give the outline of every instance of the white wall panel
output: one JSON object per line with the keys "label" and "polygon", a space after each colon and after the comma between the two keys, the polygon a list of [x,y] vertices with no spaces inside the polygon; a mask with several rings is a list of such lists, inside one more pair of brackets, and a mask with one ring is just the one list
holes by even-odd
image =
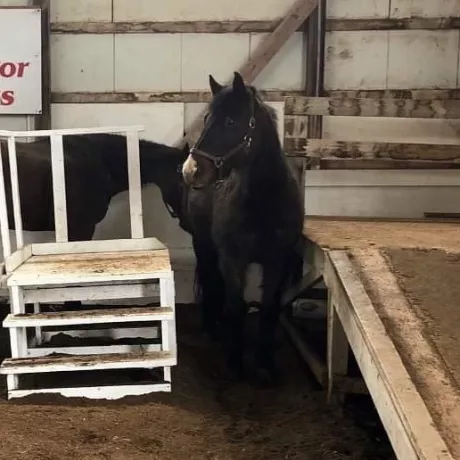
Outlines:
{"label": "white wall panel", "polygon": [[32,5],[32,0],[0,0],[0,6],[4,7],[11,6],[28,6]]}
{"label": "white wall panel", "polygon": [[208,75],[212,74],[216,80],[224,84],[233,74],[249,57],[249,34],[182,34],[182,91],[209,90],[209,80]]}
{"label": "white wall panel", "polygon": [[97,35],[93,34],[75,35],[58,35],[51,35],[51,83],[52,91],[63,92],[73,92],[80,91],[93,92],[114,91],[114,79],[113,70],[114,64],[113,57],[114,35]]}
{"label": "white wall panel", "polygon": [[145,131],[140,133],[141,138],[167,144],[172,144],[178,139],[182,137],[184,118],[184,103],[128,103],[124,104],[52,104],[52,123],[54,128],[94,127],[103,126],[145,125]]}
{"label": "white wall panel", "polygon": [[20,131],[28,129],[27,122],[27,116],[17,115],[12,116],[6,115],[2,115],[4,116],[0,116],[0,130],[18,130]]}
{"label": "white wall panel", "polygon": [[338,89],[362,90],[386,88],[388,41],[388,32],[384,31],[377,32],[363,31],[353,31],[349,32],[337,32],[327,33],[326,40],[325,73],[325,86],[327,90]]}
{"label": "white wall panel", "polygon": [[[260,89],[267,89],[303,90],[305,86],[305,68],[306,52],[304,47],[303,32],[296,32],[289,39],[255,80],[254,84]],[[251,54],[253,54],[267,34],[251,34]]]}
{"label": "white wall panel", "polygon": [[284,15],[287,10],[294,4],[296,0],[266,0],[262,3],[254,1],[240,0],[184,0],[164,1],[140,0],[113,0],[114,8],[114,21],[183,21],[206,20],[268,20],[277,18]]}
{"label": "white wall panel", "polygon": [[181,34],[134,34],[122,35],[115,35],[115,90],[120,91],[180,91],[181,85]]}
{"label": "white wall panel", "polygon": [[458,66],[459,34],[458,30],[427,31],[423,30],[410,30],[406,31],[389,31],[388,89],[443,88],[452,88],[456,86]]}
{"label": "white wall panel", "polygon": [[391,0],[391,16],[396,18],[413,17],[451,17],[460,16],[460,4],[459,0]]}
{"label": "white wall panel", "polygon": [[352,141],[386,141],[391,140],[395,142],[417,142],[453,144],[460,144],[460,120],[447,120],[384,118],[346,117],[324,117],[323,132],[325,138]]}
{"label": "white wall panel", "polygon": [[390,0],[329,0],[327,3],[327,16],[331,18],[355,19],[356,18],[381,18],[388,17],[390,6]]}
{"label": "white wall panel", "polygon": [[50,16],[52,22],[93,21],[111,21],[112,17],[112,0],[51,0],[50,5]]}

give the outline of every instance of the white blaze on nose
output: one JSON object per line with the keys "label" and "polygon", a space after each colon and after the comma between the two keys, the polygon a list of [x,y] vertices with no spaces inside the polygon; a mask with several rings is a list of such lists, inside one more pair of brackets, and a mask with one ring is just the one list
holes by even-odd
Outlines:
{"label": "white blaze on nose", "polygon": [[191,177],[195,174],[196,174],[198,167],[197,168],[197,163],[193,157],[193,156],[189,154],[188,158],[186,160],[183,164],[182,169],[182,175]]}

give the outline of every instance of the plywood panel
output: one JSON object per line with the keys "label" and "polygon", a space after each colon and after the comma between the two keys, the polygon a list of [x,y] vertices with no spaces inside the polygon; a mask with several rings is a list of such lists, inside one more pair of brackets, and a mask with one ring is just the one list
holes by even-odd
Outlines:
{"label": "plywood panel", "polygon": [[375,32],[367,31],[354,31],[350,32],[331,32],[326,35],[325,87],[327,90],[340,89],[361,90],[386,88],[388,46],[388,32],[384,31]]}
{"label": "plywood panel", "polygon": [[369,141],[382,142],[390,140],[395,142],[399,142],[460,144],[460,120],[401,119],[391,118],[382,119],[376,118],[360,118],[359,120],[351,117],[323,117],[323,134],[325,138],[330,139],[353,141]]}
{"label": "plywood panel", "polygon": [[460,2],[456,0],[392,0],[391,5],[391,16],[396,18],[419,17],[456,17],[460,16]]}
{"label": "plywood panel", "polygon": [[[303,90],[305,86],[305,56],[303,32],[295,32],[267,66],[255,80],[254,85],[261,89]],[[251,44],[250,42],[251,55],[268,34],[251,34]]]}
{"label": "plywood panel", "polygon": [[140,137],[146,139],[168,144],[172,144],[182,137],[184,118],[184,103],[170,103],[132,104],[52,104],[52,128],[64,128],[127,125],[145,125],[145,131],[140,133]]}
{"label": "plywood panel", "polygon": [[8,116],[2,115],[4,116],[0,116],[0,130],[27,130],[28,126],[27,125],[27,117],[20,115]]}
{"label": "plywood panel", "polygon": [[[396,186],[388,187],[356,187],[306,187],[305,192],[305,208],[306,214],[315,215],[344,216],[378,217],[407,218],[423,218],[424,212],[460,212],[460,202],[457,198],[460,192],[460,187],[403,187]],[[308,185],[308,176],[305,181]]]}
{"label": "plywood panel", "polygon": [[268,20],[281,17],[294,4],[296,0],[270,0],[258,1],[236,0],[197,0],[193,1],[187,0],[174,0],[173,2],[145,0],[113,0],[114,8],[114,21],[184,21],[207,20]]}
{"label": "plywood panel", "polygon": [[331,18],[355,19],[362,18],[383,18],[389,16],[390,0],[329,0],[327,3],[327,16]]}
{"label": "plywood panel", "polygon": [[209,90],[209,80],[208,75],[211,74],[219,81],[223,83],[232,76],[233,71],[236,71],[249,57],[249,34],[183,34],[182,39],[182,91]]}
{"label": "plywood panel", "polygon": [[112,15],[112,0],[51,0],[50,7],[50,16],[52,22],[91,21],[100,21],[107,22],[111,21]]}
{"label": "plywood panel", "polygon": [[447,88],[455,87],[457,82],[459,30],[428,31],[424,30],[410,30],[406,31],[389,31],[388,85],[388,89]]}
{"label": "plywood panel", "polygon": [[120,91],[180,91],[181,85],[181,34],[135,34],[133,35],[115,35],[115,90]]}
{"label": "plywood panel", "polygon": [[113,80],[113,53],[114,39],[113,35],[99,35],[88,34],[84,35],[52,35],[51,40],[51,81],[52,91],[113,91],[114,87]]}
{"label": "plywood panel", "polygon": [[32,0],[1,0],[0,2],[0,6],[28,6],[32,4]]}

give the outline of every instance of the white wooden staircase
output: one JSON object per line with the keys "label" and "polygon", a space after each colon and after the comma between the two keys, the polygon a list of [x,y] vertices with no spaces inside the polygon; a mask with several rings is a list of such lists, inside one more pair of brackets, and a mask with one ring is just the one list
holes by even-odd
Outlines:
{"label": "white wooden staircase", "polygon": [[[17,248],[11,252],[3,170],[0,160],[0,220],[6,272],[6,281],[10,294],[11,312],[2,323],[10,332],[11,357],[4,360],[0,366],[0,373],[7,376],[8,399],[40,393],[58,393],[64,396],[111,399],[160,391],[171,391],[171,367],[177,364],[174,279],[168,249],[155,238],[144,238],[143,230],[138,133],[142,127],[39,131],[19,133],[0,131],[0,137],[6,137],[8,142]],[[128,170],[131,223],[131,239],[99,241],[68,242],[63,148],[62,135],[94,133],[127,133]],[[49,136],[51,140],[54,206],[56,227],[56,242],[24,245],[15,148],[16,137]],[[135,299],[159,299],[158,305],[82,309],[77,311],[42,311],[41,303],[60,303],[71,300],[85,301]],[[98,383],[96,373],[133,370],[161,370],[162,374],[135,384],[130,380],[119,383]],[[66,344],[49,342],[59,333],[74,336],[110,339],[131,338],[131,343]],[[95,376],[91,383],[80,384],[78,374],[83,372],[87,374],[93,372]],[[73,373],[72,385],[61,383],[61,373]],[[33,305],[33,311],[26,311],[26,305]],[[30,373],[36,376],[30,385]],[[54,375],[59,381],[51,382]],[[36,383],[42,380],[48,383]]]}

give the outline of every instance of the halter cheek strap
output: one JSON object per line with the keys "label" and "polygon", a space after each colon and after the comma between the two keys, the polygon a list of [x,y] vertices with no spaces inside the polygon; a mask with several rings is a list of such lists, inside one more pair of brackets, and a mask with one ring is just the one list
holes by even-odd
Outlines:
{"label": "halter cheek strap", "polygon": [[209,128],[204,130],[195,145],[195,146],[190,149],[190,154],[200,156],[210,161],[218,172],[219,176],[219,179],[221,179],[223,168],[225,164],[241,151],[243,151],[247,154],[250,152],[252,144],[253,135],[256,124],[256,120],[254,114],[254,100],[251,96],[251,115],[250,117],[247,131],[241,142],[224,155],[222,156],[216,156],[199,149],[197,146],[201,143]]}

